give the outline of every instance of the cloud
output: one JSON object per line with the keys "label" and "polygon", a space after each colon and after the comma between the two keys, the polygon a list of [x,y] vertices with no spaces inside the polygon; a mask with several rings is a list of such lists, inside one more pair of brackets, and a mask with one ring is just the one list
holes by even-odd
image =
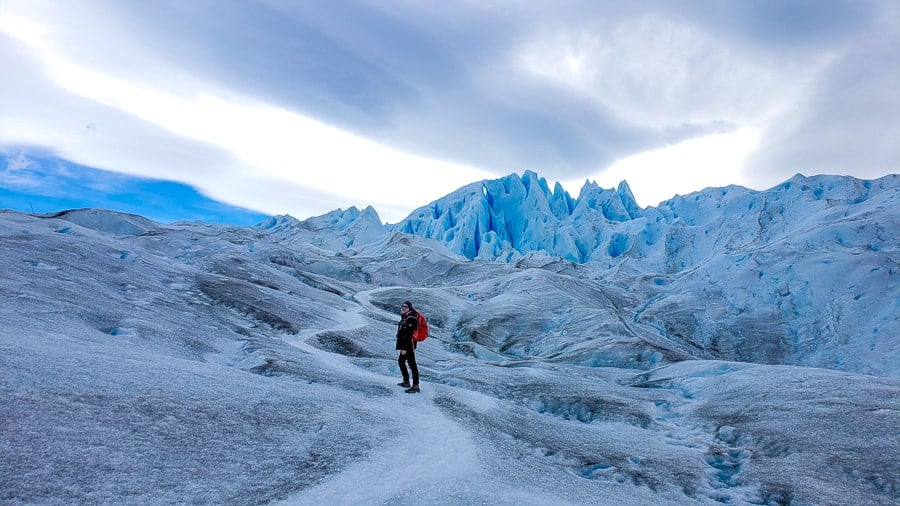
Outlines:
{"label": "cloud", "polygon": [[529,72],[540,75],[580,94],[588,101],[601,104],[628,122],[654,129],[674,129],[693,124],[706,126],[706,133],[727,130],[750,123],[767,113],[796,91],[822,63],[817,61],[796,62],[775,56],[764,56],[722,45],[721,41],[688,25],[678,24],[657,15],[646,15],[614,24],[604,31],[587,29],[553,34],[550,39],[535,39],[522,49],[521,64]]}
{"label": "cloud", "polygon": [[[328,9],[273,2],[228,5],[158,1],[151,3],[103,6],[86,1],[70,17],[59,11],[42,13],[44,22],[51,25],[63,58],[75,62],[100,62],[93,70],[114,69],[118,78],[184,94],[201,87],[214,96],[235,96],[280,107],[399,150],[482,168],[499,175],[528,165],[568,171],[584,164],[610,163],[619,155],[659,143],[600,108],[588,106],[520,73],[505,73],[513,29],[498,10],[482,10],[483,18],[462,16],[452,8],[440,12],[456,18],[457,26],[445,26],[436,14],[424,8],[385,9],[339,3]],[[84,35],[78,27],[112,26],[114,31],[90,30]],[[166,75],[173,83],[158,83],[155,74]],[[499,64],[504,75],[491,70]]]}
{"label": "cloud", "polygon": [[[570,181],[617,173],[643,153],[675,155],[694,139],[726,139],[753,131],[754,147],[732,181],[765,186],[801,170],[836,170],[874,176],[878,170],[896,170],[900,152],[878,132],[896,136],[897,8],[891,1],[788,1],[720,2],[711,0],[629,2],[576,0],[552,5],[499,2],[332,2],[328,5],[262,0],[251,2],[196,1],[28,3],[7,0],[0,4],[0,55],[11,72],[0,84],[0,144],[41,146],[77,162],[101,168],[185,182],[232,204],[303,217],[341,207],[374,205],[389,221],[470,181],[533,169],[552,180]],[[708,162],[733,165],[736,157],[711,147]],[[682,161],[658,164],[678,174]],[[402,189],[403,181],[415,181],[414,190]]]}
{"label": "cloud", "polygon": [[26,169],[33,164],[33,161],[21,154],[20,154],[13,158],[8,159],[7,168],[7,173],[14,173]]}
{"label": "cloud", "polygon": [[738,45],[766,52],[806,54],[846,43],[867,30],[872,20],[879,18],[886,7],[890,8],[890,0],[761,0],[734,2],[721,2],[717,0],[694,0],[685,2],[656,2],[656,11],[678,20],[684,20],[721,39],[728,46]]}
{"label": "cloud", "polygon": [[817,173],[850,174],[865,178],[875,178],[887,173],[900,172],[900,132],[900,97],[896,90],[900,89],[900,54],[896,49],[900,44],[900,6],[883,11],[876,25],[854,39],[807,90],[806,94],[767,124],[767,134],[759,148],[747,162],[747,174],[755,184],[768,184],[788,173]]}
{"label": "cloud", "polygon": [[213,178],[221,170],[239,170],[239,164],[225,152],[154,126],[114,107],[68,91],[54,79],[53,70],[34,58],[31,49],[0,32],[0,56],[11,71],[12,78],[0,80],[0,138],[9,151],[11,146],[32,151],[49,151],[90,166],[137,175],[179,180],[198,185]]}
{"label": "cloud", "polygon": [[[461,186],[490,174],[457,164],[432,160],[398,151],[284,109],[239,98],[214,96],[206,93],[183,95],[152,88],[72,63],[27,34],[19,39],[28,42],[43,64],[38,70],[26,60],[20,67],[20,77],[31,71],[29,78],[7,83],[8,88],[26,82],[30,92],[41,86],[41,103],[52,97],[53,109],[35,117],[39,103],[18,102],[10,105],[9,114],[0,125],[0,133],[8,144],[39,145],[49,139],[59,155],[99,168],[115,167],[129,173],[188,182],[227,202],[272,213],[292,213],[302,217],[326,212],[342,205],[386,204],[388,219],[402,219],[390,212],[400,200],[411,210],[423,200],[441,197],[449,185]],[[428,174],[428,179],[418,179],[415,192],[402,189],[402,181],[413,181],[417,174]],[[72,117],[89,119],[90,129],[74,123]],[[25,95],[24,90],[7,89],[9,97]],[[263,187],[250,193],[246,190],[250,181]],[[46,132],[44,123],[55,125],[57,131]]]}

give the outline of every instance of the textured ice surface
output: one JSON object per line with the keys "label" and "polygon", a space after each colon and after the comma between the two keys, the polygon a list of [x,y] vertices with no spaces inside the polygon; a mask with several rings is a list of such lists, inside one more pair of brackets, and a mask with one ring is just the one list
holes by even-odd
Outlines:
{"label": "textured ice surface", "polygon": [[[765,193],[729,187],[681,197],[657,208],[637,209],[624,185],[613,192],[590,186],[575,200],[527,175],[476,185],[431,214],[461,218],[467,202],[493,197],[505,227],[479,235],[502,255],[471,260],[452,244],[466,230],[447,228],[416,236],[382,225],[373,209],[340,211],[302,222],[286,216],[245,228],[184,223],[163,226],[134,216],[87,210],[40,217],[0,211],[0,503],[401,504],[896,504],[899,500],[900,382],[898,378],[897,199],[896,177],[867,182],[841,178],[797,178]],[[431,336],[418,350],[423,394],[407,396],[399,387],[394,337],[399,303],[409,299],[430,318]],[[569,235],[584,263],[521,245],[556,244],[542,224],[515,220],[514,194],[561,221],[580,214]],[[596,249],[577,247],[591,227],[599,229]]]}

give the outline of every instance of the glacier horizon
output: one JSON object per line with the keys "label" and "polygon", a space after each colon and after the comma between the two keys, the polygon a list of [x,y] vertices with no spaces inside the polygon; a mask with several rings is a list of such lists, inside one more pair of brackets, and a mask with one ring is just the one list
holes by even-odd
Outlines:
{"label": "glacier horizon", "polygon": [[[276,215],[265,221],[327,222],[341,230],[348,228],[365,229],[364,241],[397,231],[443,242],[451,251],[470,259],[514,261],[530,253],[542,253],[578,263],[584,263],[615,259],[628,254],[633,247],[640,258],[647,256],[645,247],[614,231],[627,222],[638,221],[646,228],[637,230],[647,247],[655,244],[652,223],[683,221],[690,226],[697,225],[705,211],[710,216],[709,199],[717,210],[724,204],[735,207],[748,204],[747,211],[754,211],[754,199],[802,197],[806,201],[819,201],[831,208],[836,200],[858,205],[868,199],[871,190],[896,190],[900,185],[900,174],[892,174],[869,180],[849,176],[821,175],[806,176],[800,173],[768,190],[754,190],[738,185],[708,188],[684,195],[677,195],[655,206],[639,207],[626,180],[621,181],[616,188],[606,189],[587,179],[576,199],[557,182],[551,192],[545,178],[530,170],[525,170],[520,177],[516,172],[497,179],[473,182],[412,211],[407,217],[394,224],[380,221],[377,209],[370,205],[361,210],[355,206],[300,220],[290,215]],[[591,221],[601,222],[612,230],[604,230],[595,225],[589,232],[600,232],[596,237],[577,229],[577,225]],[[682,215],[677,208],[691,207],[690,215]],[[758,208],[771,214],[783,211]],[[789,205],[798,203],[785,199]],[[633,227],[622,231],[634,232]]]}
{"label": "glacier horizon", "polygon": [[636,283],[653,295],[634,317],[688,348],[699,357],[767,363],[786,363],[893,376],[900,376],[900,350],[890,339],[900,333],[900,306],[897,257],[900,246],[892,230],[900,230],[900,175],[893,174],[869,181],[846,176],[796,176],[768,190],[758,191],[734,185],[703,190],[640,209],[625,180],[612,190],[587,181],[575,200],[557,183],[551,193],[545,179],[530,171],[472,183],[418,209],[396,224],[382,224],[374,208],[339,210],[301,222],[289,216],[276,216],[259,226],[284,231],[296,227],[331,230],[324,239],[330,248],[353,249],[384,241],[397,232],[430,239],[469,260],[549,263],[556,257],[588,268],[592,280],[618,284],[623,288]]}

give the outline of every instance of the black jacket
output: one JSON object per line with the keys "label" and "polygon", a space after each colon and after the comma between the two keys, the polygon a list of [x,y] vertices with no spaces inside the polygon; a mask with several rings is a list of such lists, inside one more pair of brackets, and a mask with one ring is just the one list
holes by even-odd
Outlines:
{"label": "black jacket", "polygon": [[403,316],[398,324],[396,348],[398,350],[414,351],[415,347],[415,343],[412,338],[418,327],[417,311],[411,309],[404,318]]}

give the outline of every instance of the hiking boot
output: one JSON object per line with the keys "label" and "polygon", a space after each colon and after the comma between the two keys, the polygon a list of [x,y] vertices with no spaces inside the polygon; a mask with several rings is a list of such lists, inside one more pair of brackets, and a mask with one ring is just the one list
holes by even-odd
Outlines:
{"label": "hiking boot", "polygon": [[409,382],[408,381],[404,381],[397,384],[398,386],[406,388],[410,388],[411,386]]}
{"label": "hiking boot", "polygon": [[418,385],[414,385],[404,391],[407,393],[419,393],[420,391],[420,389]]}

